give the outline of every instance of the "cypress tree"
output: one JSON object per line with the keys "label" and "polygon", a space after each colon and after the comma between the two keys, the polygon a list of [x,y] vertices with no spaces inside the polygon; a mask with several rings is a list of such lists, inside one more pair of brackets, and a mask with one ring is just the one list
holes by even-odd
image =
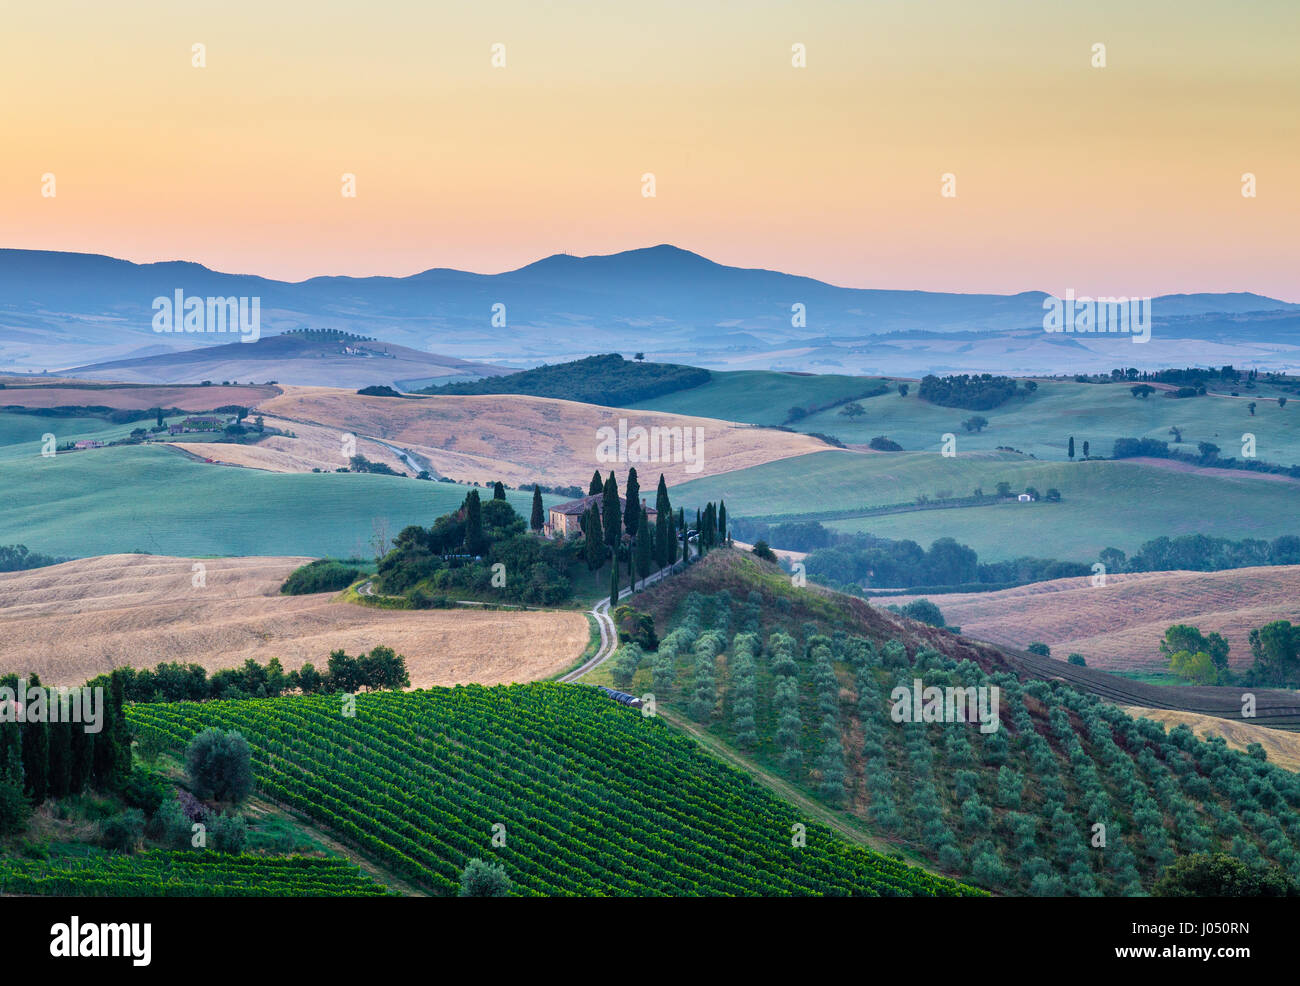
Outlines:
{"label": "cypress tree", "polygon": [[652,533],[648,523],[647,512],[643,506],[640,513],[636,546],[636,562],[637,572],[643,584],[651,569]]}
{"label": "cypress tree", "polygon": [[678,531],[675,515],[670,512],[668,515],[666,552],[668,565],[675,565],[678,559],[677,543]]}
{"label": "cypress tree", "polygon": [[657,512],[654,534],[655,562],[660,570],[669,564],[668,554],[670,550],[668,529],[671,515],[664,511]]}
{"label": "cypress tree", "polygon": [[72,740],[73,724],[65,721],[48,723],[49,741],[49,761],[48,794],[51,798],[59,799],[67,796],[71,791],[72,757]]}
{"label": "cypress tree", "polygon": [[473,488],[467,496],[464,505],[466,516],[465,546],[468,553],[476,555],[481,553],[484,546],[483,542],[481,508],[478,490]]}
{"label": "cypress tree", "polygon": [[81,725],[72,730],[71,741],[70,790],[73,794],[82,793],[90,782],[93,770],[94,734],[87,732]]}
{"label": "cypress tree", "polygon": [[631,538],[635,539],[637,535],[638,525],[641,514],[641,508],[639,484],[636,469],[632,466],[627,475],[624,512],[624,522],[627,533]]}
{"label": "cypress tree", "polygon": [[599,512],[593,503],[584,516],[585,556],[589,569],[596,573],[604,561],[607,549],[603,539]]}
{"label": "cypress tree", "polygon": [[593,474],[592,480],[589,485],[588,496],[600,495],[603,491],[604,485],[598,468]]}
{"label": "cypress tree", "polygon": [[727,518],[725,505],[725,501],[720,501],[718,512],[718,543],[725,545],[727,542]]}
{"label": "cypress tree", "polygon": [[697,506],[696,520],[694,529],[696,532],[697,539],[696,558],[702,557],[705,549],[705,539],[703,533],[703,526],[701,512]]}
{"label": "cypress tree", "polygon": [[535,483],[532,504],[530,523],[530,527],[534,532],[538,532],[542,530],[545,522],[543,504],[539,485]]}
{"label": "cypress tree", "polygon": [[655,509],[659,515],[663,515],[671,511],[671,507],[664,474],[661,473],[658,484]]}
{"label": "cypress tree", "polygon": [[[37,807],[43,804],[48,795],[49,761],[49,729],[44,721],[29,721],[23,724],[22,735],[22,759],[26,792]],[[28,683],[28,689],[40,689],[40,678],[34,673]],[[20,700],[30,712],[31,704],[25,695],[19,695]]]}
{"label": "cypress tree", "polygon": [[500,481],[494,482],[493,493],[493,500],[506,500],[506,493],[503,485]]}
{"label": "cypress tree", "polygon": [[611,567],[610,594],[610,604],[611,608],[616,607],[618,602],[620,587],[619,583],[620,567],[616,557]]}
{"label": "cypress tree", "polygon": [[622,521],[617,484],[612,470],[603,490],[603,498],[601,512],[604,529],[604,535],[606,544],[615,551],[620,537]]}
{"label": "cypress tree", "polygon": [[1070,436],[1068,440],[1068,457],[1072,460],[1075,456],[1075,444],[1074,437]]}

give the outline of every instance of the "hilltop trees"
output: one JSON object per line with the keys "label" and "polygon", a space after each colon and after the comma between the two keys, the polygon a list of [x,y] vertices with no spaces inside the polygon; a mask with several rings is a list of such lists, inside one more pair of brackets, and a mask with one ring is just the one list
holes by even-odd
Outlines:
{"label": "hilltop trees", "polygon": [[625,503],[623,510],[624,525],[628,536],[635,540],[637,536],[640,518],[642,514],[640,499],[640,489],[636,470],[633,466],[628,472],[626,480]]}
{"label": "hilltop trees", "polygon": [[603,492],[604,486],[599,469],[594,471],[592,479],[589,485],[588,494],[590,496],[599,495]]}
{"label": "hilltop trees", "polygon": [[502,501],[506,500],[506,495],[504,486],[500,481],[494,482],[493,491],[493,499]]}

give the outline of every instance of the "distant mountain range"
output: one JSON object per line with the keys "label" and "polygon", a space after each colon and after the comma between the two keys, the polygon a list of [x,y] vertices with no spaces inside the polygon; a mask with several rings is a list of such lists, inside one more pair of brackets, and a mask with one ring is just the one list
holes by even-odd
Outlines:
{"label": "distant mountain range", "polygon": [[[592,353],[645,351],[654,358],[711,366],[906,373],[956,369],[1049,373],[1126,364],[1217,362],[1291,361],[1300,342],[1300,306],[1249,293],[1176,295],[1154,298],[1155,330],[1151,344],[1134,346],[1131,339],[1049,336],[1042,330],[1044,292],[1004,295],[853,289],[776,271],[728,267],[674,246],[664,245],[603,256],[553,255],[517,270],[491,275],[439,268],[406,277],[319,277],[295,283],[217,271],[189,262],[137,264],[100,255],[0,249],[0,369],[53,370],[173,354],[196,347],[238,343],[236,334],[154,332],[154,298],[258,298],[262,338],[296,328],[341,329],[426,353],[528,366]],[[795,316],[795,305],[803,305],[803,323]],[[154,366],[180,366],[171,358]]]}

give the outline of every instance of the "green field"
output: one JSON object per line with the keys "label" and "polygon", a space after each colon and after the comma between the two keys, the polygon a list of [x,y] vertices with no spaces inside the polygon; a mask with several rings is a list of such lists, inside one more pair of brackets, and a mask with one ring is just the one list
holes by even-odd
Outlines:
{"label": "green field", "polygon": [[[255,555],[369,556],[376,523],[385,524],[390,538],[409,524],[430,525],[439,516],[457,508],[466,496],[466,486],[370,474],[338,473],[285,474],[196,462],[171,449],[141,445],[70,452],[49,459],[34,455],[0,463],[0,494],[6,507],[0,517],[0,544],[21,543],[44,553],[75,557],[134,551],[181,556]],[[508,491],[509,502],[526,518],[530,513],[531,493]],[[563,498],[545,497],[547,504]]]}
{"label": "green field", "polygon": [[[1257,459],[1286,466],[1300,462],[1300,401],[1280,409],[1275,397],[1286,394],[1260,382],[1254,391],[1239,389],[1240,397],[1212,396],[1183,399],[1162,398],[1158,393],[1143,400],[1132,397],[1129,384],[1084,384],[1060,381],[1038,381],[1038,390],[1030,397],[1018,397],[993,410],[978,412],[936,406],[918,399],[916,382],[907,398],[900,398],[896,391],[860,402],[867,413],[855,420],[840,413],[839,407],[810,415],[791,425],[799,431],[829,434],[848,444],[866,444],[875,436],[886,435],[910,451],[940,451],[944,433],[956,434],[958,451],[991,450],[1003,445],[1043,459],[1066,460],[1069,436],[1076,437],[1076,457],[1082,457],[1082,443],[1089,440],[1091,455],[1110,456],[1115,438],[1144,437],[1170,441],[1172,447],[1195,455],[1200,441],[1219,445],[1222,457],[1242,457],[1242,433],[1255,434]],[[876,379],[833,375],[806,377],[764,371],[715,373],[709,384],[661,397],[637,406],[769,425],[782,423],[791,405],[828,402],[871,387]],[[960,424],[977,412],[990,421],[982,432],[968,434]],[[1182,429],[1183,444],[1172,445],[1171,425]],[[1257,404],[1255,417],[1249,416],[1248,403]]]}
{"label": "green field", "polygon": [[1300,484],[1242,473],[1227,477],[1181,472],[1122,461],[1044,462],[1009,453],[981,452],[948,458],[932,453],[865,454],[830,450],[690,482],[675,492],[674,501],[686,507],[723,498],[731,517],[783,516],[786,520],[832,510],[850,514],[858,508],[910,502],[923,494],[935,501],[944,491],[955,497],[968,496],[978,487],[991,494],[999,481],[1008,481],[1016,492],[1028,486],[1059,489],[1063,502],[1015,503],[824,520],[827,527],[846,533],[864,532],[883,537],[914,540],[924,545],[947,535],[975,548],[984,562],[1027,556],[1091,562],[1105,546],[1132,552],[1144,541],[1157,537],[1201,532],[1227,538],[1270,538],[1300,532]]}
{"label": "green field", "polygon": [[[880,378],[860,377],[832,374],[807,375],[769,371],[714,371],[708,383],[631,405],[631,407],[766,425],[782,425],[792,406],[822,405],[866,393],[884,381]],[[808,425],[809,418],[797,424],[799,430],[821,431],[819,427]]]}
{"label": "green field", "polygon": [[293,897],[381,896],[391,893],[344,860],[299,856],[229,855],[207,850],[168,851],[148,850],[132,854],[97,853],[81,858],[31,860],[16,858],[0,858],[0,893],[52,896],[110,897],[243,897],[248,896]]}
{"label": "green field", "polygon": [[[394,873],[436,894],[456,894],[460,871],[477,856],[505,866],[518,895],[956,895],[975,891],[846,841],[757,786],[749,777],[702,752],[692,740],[587,686],[545,683],[487,688],[475,686],[357,695],[355,716],[340,717],[337,696],[135,705],[128,712],[138,739],[179,749],[203,727],[237,728],[251,743],[258,790],[271,799],[300,812]],[[806,823],[806,845],[796,846],[791,837]]]}

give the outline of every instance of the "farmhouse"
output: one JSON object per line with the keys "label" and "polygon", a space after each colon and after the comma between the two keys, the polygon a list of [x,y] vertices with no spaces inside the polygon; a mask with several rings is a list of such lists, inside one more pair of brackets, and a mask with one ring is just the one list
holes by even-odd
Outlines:
{"label": "farmhouse", "polygon": [[1017,498],[1019,502],[1031,502],[1035,500],[1034,496],[1028,493],[1020,493]]}
{"label": "farmhouse", "polygon": [[[594,506],[598,514],[603,504],[603,494],[595,494],[553,506],[549,509],[544,531],[547,537],[567,537],[581,533],[581,520],[584,513]],[[647,520],[654,524],[658,512],[653,508],[648,507],[644,498],[641,505],[646,509]],[[626,499],[620,496],[619,501],[621,511],[626,509]]]}
{"label": "farmhouse", "polygon": [[103,447],[103,443],[96,440],[77,440],[74,445],[74,449],[80,449],[99,448]]}

